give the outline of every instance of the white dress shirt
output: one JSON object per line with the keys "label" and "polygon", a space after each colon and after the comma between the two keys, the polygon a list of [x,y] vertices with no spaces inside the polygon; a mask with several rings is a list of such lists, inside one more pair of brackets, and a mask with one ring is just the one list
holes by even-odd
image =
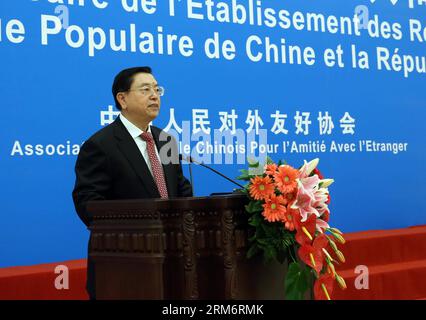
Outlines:
{"label": "white dress shirt", "polygon": [[[152,175],[151,161],[150,163],[148,152],[147,149],[147,143],[140,136],[144,131],[140,129],[132,123],[127,119],[120,113],[119,117],[125,127],[134,140],[138,147],[141,153],[144,158],[147,165]],[[156,154],[161,164],[161,160],[156,146],[154,143],[155,147]],[[149,124],[147,132],[151,133],[151,129]]]}

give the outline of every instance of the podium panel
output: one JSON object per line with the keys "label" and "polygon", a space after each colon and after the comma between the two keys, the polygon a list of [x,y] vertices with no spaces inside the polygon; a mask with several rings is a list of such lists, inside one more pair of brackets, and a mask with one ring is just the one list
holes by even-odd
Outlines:
{"label": "podium panel", "polygon": [[244,206],[249,202],[245,195],[236,194],[220,196],[169,199],[100,201],[90,202],[88,210],[91,214],[89,258],[95,266],[96,299],[284,299],[285,265],[264,265],[261,258],[246,259],[250,231]]}

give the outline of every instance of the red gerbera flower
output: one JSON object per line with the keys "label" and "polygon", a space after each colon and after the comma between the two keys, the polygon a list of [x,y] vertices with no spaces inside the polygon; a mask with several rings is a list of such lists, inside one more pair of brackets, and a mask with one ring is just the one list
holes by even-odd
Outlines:
{"label": "red gerbera flower", "polygon": [[284,216],[283,223],[284,221],[285,228],[291,231],[293,231],[296,229],[297,223],[297,215],[299,215],[299,213],[298,209],[293,209],[289,206],[288,205],[286,213]]}
{"label": "red gerbera flower", "polygon": [[283,204],[283,197],[281,196],[272,195],[266,202],[263,206],[264,208],[263,215],[267,221],[272,222],[282,221],[283,220],[286,213],[286,208]]}
{"label": "red gerbera flower", "polygon": [[275,188],[272,182],[271,178],[267,177],[256,176],[250,180],[251,184],[249,191],[251,196],[256,200],[263,200],[268,199],[273,195],[274,195]]}
{"label": "red gerbera flower", "polygon": [[295,189],[295,191],[283,194],[284,200],[286,205],[290,203],[294,202],[295,198],[296,200],[297,193],[297,189]]}
{"label": "red gerbera flower", "polygon": [[293,192],[296,189],[297,185],[296,179],[298,178],[299,171],[288,165],[283,165],[279,167],[277,171],[274,175],[274,180],[279,190],[284,194]]}
{"label": "red gerbera flower", "polygon": [[275,164],[267,164],[269,165],[265,165],[265,173],[270,176],[274,176],[274,175],[276,172],[278,168],[279,167]]}

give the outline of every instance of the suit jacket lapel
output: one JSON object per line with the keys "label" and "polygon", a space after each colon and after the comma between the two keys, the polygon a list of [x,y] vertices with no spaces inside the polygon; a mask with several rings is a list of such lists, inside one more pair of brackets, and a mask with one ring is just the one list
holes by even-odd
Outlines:
{"label": "suit jacket lapel", "polygon": [[170,164],[170,159],[165,159],[166,155],[161,152],[162,148],[165,144],[169,143],[170,139],[170,137],[165,141],[161,141],[160,136],[161,130],[155,127],[151,126],[151,131],[159,153],[160,159],[163,169],[167,187],[169,195],[169,197],[172,196],[171,193],[174,189],[171,185],[170,177],[176,173],[171,162]]}
{"label": "suit jacket lapel", "polygon": [[138,175],[150,196],[154,198],[156,197],[160,197],[157,186],[147,165],[144,158],[141,153],[134,140],[124,126],[118,117],[115,121],[115,126],[114,130],[117,141],[118,147],[123,154],[128,160],[131,166]]}

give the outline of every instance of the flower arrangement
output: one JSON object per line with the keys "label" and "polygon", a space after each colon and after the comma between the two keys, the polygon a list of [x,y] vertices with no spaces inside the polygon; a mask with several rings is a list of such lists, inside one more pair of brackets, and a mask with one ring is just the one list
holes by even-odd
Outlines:
{"label": "flower arrangement", "polygon": [[288,259],[289,265],[285,280],[285,291],[286,299],[302,299],[309,288],[312,288],[314,278],[313,292],[316,300],[331,299],[334,283],[337,282],[341,288],[346,289],[345,280],[335,271],[335,265],[345,262],[344,254],[338,248],[337,243],[345,243],[342,232],[335,228],[331,228],[328,223],[330,214],[328,206],[330,199],[328,187],[335,181],[331,179],[324,179],[317,167],[319,158],[305,163],[299,170],[281,162],[277,164],[268,158],[266,163],[263,167],[257,162],[249,162],[249,170],[242,170],[242,174],[238,179],[248,181],[243,191],[248,195],[250,201],[246,207],[246,211],[249,215],[249,223],[254,229],[253,235],[250,239],[250,247],[247,254],[249,258],[261,252],[267,262],[273,260],[283,263]]}

